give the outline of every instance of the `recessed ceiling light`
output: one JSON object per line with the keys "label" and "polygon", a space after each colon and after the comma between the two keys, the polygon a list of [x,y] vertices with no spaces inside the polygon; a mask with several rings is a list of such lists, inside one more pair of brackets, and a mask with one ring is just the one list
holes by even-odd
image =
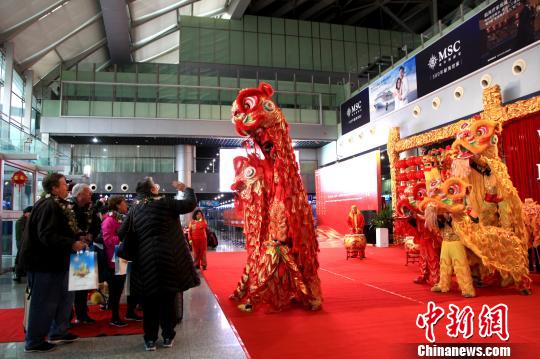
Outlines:
{"label": "recessed ceiling light", "polygon": [[94,143],[100,142],[99,141],[95,136],[92,140],[93,144]]}

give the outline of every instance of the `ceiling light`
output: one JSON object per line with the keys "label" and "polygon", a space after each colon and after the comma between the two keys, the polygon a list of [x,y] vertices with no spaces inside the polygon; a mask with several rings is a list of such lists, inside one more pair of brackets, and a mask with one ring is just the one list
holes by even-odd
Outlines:
{"label": "ceiling light", "polygon": [[92,140],[93,144],[94,143],[100,142],[99,141],[95,136]]}
{"label": "ceiling light", "polygon": [[103,152],[107,152],[107,148],[103,148]]}

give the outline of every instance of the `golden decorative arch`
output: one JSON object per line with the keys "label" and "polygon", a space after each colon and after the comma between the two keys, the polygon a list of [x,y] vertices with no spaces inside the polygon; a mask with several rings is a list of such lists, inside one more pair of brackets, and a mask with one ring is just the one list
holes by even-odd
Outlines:
{"label": "golden decorative arch", "polygon": [[[399,158],[400,151],[401,152],[443,141],[454,137],[458,131],[462,123],[472,119],[471,117],[425,133],[401,139],[399,126],[390,129],[387,147],[390,165],[392,200],[393,209],[395,209],[397,194],[397,187],[396,178],[397,172],[395,165]],[[503,105],[500,87],[497,85],[483,89],[483,110],[480,114],[481,120],[490,120],[499,122],[501,125],[512,120],[540,111],[540,96],[536,96],[532,98],[511,103],[507,105]]]}

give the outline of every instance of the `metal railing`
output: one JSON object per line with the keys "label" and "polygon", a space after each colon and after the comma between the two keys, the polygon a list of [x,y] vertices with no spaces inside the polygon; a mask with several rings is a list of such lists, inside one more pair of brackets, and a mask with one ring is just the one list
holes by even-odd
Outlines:
{"label": "metal railing", "polygon": [[[234,87],[177,84],[88,81],[76,81],[69,80],[60,82],[60,116],[86,116],[91,117],[108,115],[116,117],[138,117],[230,120],[230,107],[240,88]],[[335,94],[318,92],[276,90],[274,97],[290,122],[323,124],[324,111],[335,111],[337,103]]]}

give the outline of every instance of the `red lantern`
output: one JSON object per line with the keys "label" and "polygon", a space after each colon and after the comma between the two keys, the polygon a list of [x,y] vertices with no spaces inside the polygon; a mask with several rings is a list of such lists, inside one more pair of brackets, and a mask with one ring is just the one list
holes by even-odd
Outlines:
{"label": "red lantern", "polygon": [[12,182],[14,186],[19,186],[19,191],[21,191],[21,189],[26,183],[28,179],[24,172],[19,170],[12,174],[11,181]]}

